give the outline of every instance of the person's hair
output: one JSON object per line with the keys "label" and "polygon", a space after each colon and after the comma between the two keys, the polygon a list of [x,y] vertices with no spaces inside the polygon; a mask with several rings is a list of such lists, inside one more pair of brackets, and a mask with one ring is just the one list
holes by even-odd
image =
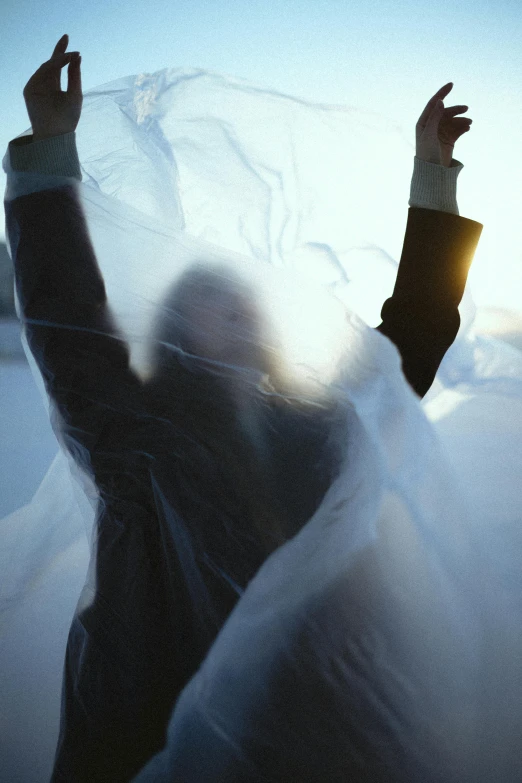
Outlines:
{"label": "person's hair", "polygon": [[[295,533],[295,519],[290,519],[276,495],[278,482],[268,478],[257,445],[245,432],[240,423],[231,389],[231,376],[211,362],[194,355],[182,304],[191,285],[215,282],[218,274],[221,285],[236,285],[238,279],[228,270],[215,270],[196,265],[189,269],[168,292],[159,310],[154,324],[148,386],[156,403],[156,414],[174,423],[176,431],[182,434],[184,446],[192,454],[184,456],[186,482],[190,483],[194,497],[202,497],[207,506],[212,502],[218,511],[214,518],[231,520],[235,538],[244,538],[246,548],[252,545],[265,557]],[[283,408],[296,414],[303,426],[317,416],[317,408],[305,405],[300,398],[292,399],[284,392],[277,351],[265,348],[262,360],[268,385],[252,386],[252,394],[259,409]],[[303,480],[303,494],[314,484],[305,476]],[[296,453],[293,458],[297,470],[293,475],[300,475],[299,464],[300,455]],[[220,536],[218,528],[207,531],[207,536]]]}
{"label": "person's hair", "polygon": [[[247,437],[240,424],[231,391],[231,375],[227,370],[197,355],[191,340],[183,307],[188,290],[195,284],[215,284],[218,277],[221,285],[236,285],[240,279],[226,268],[213,269],[198,263],[187,270],[166,294],[157,314],[152,334],[148,388],[153,393],[157,413],[173,421],[185,444],[192,443],[194,481],[194,495],[214,494],[210,501],[219,505],[219,511],[229,519],[241,513],[247,518],[233,521],[243,526],[242,532],[246,539],[255,539],[267,555],[285,541],[285,523],[264,478],[256,445]],[[276,354],[266,351],[264,358],[266,375],[272,383],[278,376]],[[260,406],[269,404],[262,388],[252,387],[252,393]],[[218,485],[209,477],[219,475]]]}

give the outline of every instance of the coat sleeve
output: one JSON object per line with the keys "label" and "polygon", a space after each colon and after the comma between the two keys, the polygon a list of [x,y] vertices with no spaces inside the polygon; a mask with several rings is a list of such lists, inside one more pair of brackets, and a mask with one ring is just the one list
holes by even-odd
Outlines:
{"label": "coat sleeve", "polygon": [[78,464],[93,475],[100,495],[95,538],[96,553],[70,629],[65,661],[60,730],[52,781],[127,782],[151,756],[161,749],[168,719],[175,700],[202,654],[196,646],[188,597],[164,527],[159,520],[151,489],[142,437],[149,423],[140,421],[142,390],[140,381],[129,368],[129,350],[109,315],[106,293],[75,185],[34,192],[6,202],[7,224],[22,318],[28,341],[58,415],[60,436]]}
{"label": "coat sleeve", "polygon": [[452,214],[432,209],[410,208],[402,252],[393,294],[384,304],[381,313],[382,323],[376,328],[396,345],[401,355],[404,375],[417,394],[422,397],[426,394],[433,382],[441,361],[456,337],[460,324],[458,307],[463,295],[469,269],[474,256],[483,227],[480,223]]}
{"label": "coat sleeve", "polygon": [[139,380],[130,369],[128,347],[117,330],[109,312],[104,284],[95,256],[75,184],[31,193],[5,202],[6,222],[22,322],[30,349],[40,370],[52,404],[52,417],[58,436],[81,467],[95,473],[93,457],[104,431],[118,420],[120,427],[139,389]]}

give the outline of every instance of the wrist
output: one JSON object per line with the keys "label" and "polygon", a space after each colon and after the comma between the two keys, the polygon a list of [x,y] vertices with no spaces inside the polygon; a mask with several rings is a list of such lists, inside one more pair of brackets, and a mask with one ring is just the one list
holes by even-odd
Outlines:
{"label": "wrist", "polygon": [[416,156],[414,160],[414,169],[411,184],[409,206],[449,212],[458,215],[457,194],[457,178],[463,166],[459,161],[452,161],[453,165],[446,167],[440,164],[433,164]]}
{"label": "wrist", "polygon": [[13,171],[38,173],[53,176],[71,177],[80,180],[82,179],[81,168],[76,147],[75,132],[71,132],[63,134],[50,136],[44,139],[28,135],[12,140],[9,145],[10,161]]}
{"label": "wrist", "polygon": [[451,155],[448,160],[447,156],[426,156],[417,153],[415,157],[419,160],[423,161],[430,164],[435,165],[442,166],[446,168],[450,168],[453,160]]}

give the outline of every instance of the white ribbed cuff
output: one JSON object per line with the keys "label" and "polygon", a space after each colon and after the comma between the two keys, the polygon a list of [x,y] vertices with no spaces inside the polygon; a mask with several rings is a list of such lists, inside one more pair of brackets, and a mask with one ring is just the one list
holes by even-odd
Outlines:
{"label": "white ribbed cuff", "polygon": [[442,165],[430,163],[415,156],[414,161],[414,168],[411,182],[409,206],[438,210],[459,215],[457,200],[457,178],[463,167],[462,163],[454,159],[449,168]]}
{"label": "white ribbed cuff", "polygon": [[37,173],[45,175],[75,178],[81,181],[82,177],[79,158],[76,146],[76,135],[74,131],[66,134],[51,137],[34,142],[32,135],[19,137],[9,143],[10,160],[13,171]]}

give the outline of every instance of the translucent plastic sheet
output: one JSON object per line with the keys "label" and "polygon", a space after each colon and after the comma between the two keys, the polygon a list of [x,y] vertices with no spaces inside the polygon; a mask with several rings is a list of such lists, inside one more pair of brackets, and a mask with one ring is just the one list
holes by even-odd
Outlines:
{"label": "translucent plastic sheet", "polygon": [[182,694],[171,721],[167,746],[134,781],[237,781],[460,781],[485,780],[481,750],[482,596],[479,558],[470,539],[469,521],[434,433],[402,381],[389,345],[356,324],[350,341],[356,345],[359,331],[367,358],[365,370],[347,365],[343,386],[352,406],[348,418],[351,445],[339,477],[314,517],[294,539],[272,555],[249,586],[201,668]]}
{"label": "translucent plastic sheet", "polygon": [[[271,556],[250,584],[196,676],[185,689],[171,718],[167,747],[151,761],[132,783],[173,780],[328,781],[515,781],[519,778],[521,613],[519,475],[521,461],[520,354],[492,341],[478,339],[468,342],[469,374],[465,381],[434,396],[424,409],[436,422],[432,427],[386,361],[386,347],[381,345],[361,386],[356,388],[349,368],[343,382],[353,408],[349,426],[352,444],[338,478],[311,522],[291,541]],[[375,387],[383,369],[387,380]]]}
{"label": "translucent plastic sheet", "polygon": [[[49,351],[68,325],[67,383],[60,365],[47,378],[74,407],[81,386],[80,416],[71,421],[51,403],[49,410],[58,435],[77,460],[60,453],[31,504],[2,521],[1,649],[10,686],[5,716],[18,715],[6,728],[21,746],[36,728],[41,745],[27,761],[26,781],[47,779],[57,738],[60,677],[67,631],[93,553],[78,611],[88,613],[96,594],[112,595],[113,583],[99,584],[102,529],[93,525],[99,498],[91,476],[95,471],[115,550],[131,536],[136,560],[115,573],[120,599],[109,642],[121,650],[137,614],[153,605],[143,592],[156,562],[159,600],[132,643],[147,648],[142,661],[129,661],[129,670],[146,691],[164,687],[145,667],[165,672],[178,653],[167,646],[154,658],[154,642],[169,632],[177,649],[181,633],[202,655],[265,557],[302,527],[302,532],[271,557],[248,591],[174,713],[167,752],[152,765],[186,764],[178,753],[201,731],[216,781],[229,764],[259,779],[303,779],[302,756],[311,753],[309,780],[328,756],[332,758],[331,779],[371,762],[389,779],[450,780],[484,779],[511,780],[519,730],[520,584],[518,575],[520,442],[522,358],[518,350],[473,334],[473,304],[467,298],[461,332],[424,404],[430,422],[401,374],[398,351],[374,330],[384,298],[391,295],[404,232],[413,152],[396,127],[379,117],[349,109],[314,106],[203,72],[174,70],[125,78],[87,93],[77,137],[84,182],[16,174],[17,195],[60,187],[62,195],[44,202],[58,223],[79,197],[114,319],[111,338],[99,307],[99,281],[85,279],[77,302],[64,273],[59,297],[48,291],[55,317],[33,322],[33,351]],[[12,659],[28,640],[36,654],[41,650],[39,683],[25,687],[25,710],[15,685],[26,677]],[[198,621],[195,628],[162,597],[182,592]],[[286,731],[269,725],[282,699],[289,709]],[[211,779],[208,767],[184,770],[183,781]],[[365,723],[342,722],[357,707],[368,711]],[[44,383],[28,349],[28,357],[46,402]],[[307,711],[294,693],[305,680]],[[267,756],[263,767],[252,767],[259,747]],[[350,637],[352,614],[366,619]],[[58,302],[73,302],[65,321]],[[313,726],[318,713],[325,713],[320,733]],[[96,443],[99,462],[91,464],[91,443]]]}

